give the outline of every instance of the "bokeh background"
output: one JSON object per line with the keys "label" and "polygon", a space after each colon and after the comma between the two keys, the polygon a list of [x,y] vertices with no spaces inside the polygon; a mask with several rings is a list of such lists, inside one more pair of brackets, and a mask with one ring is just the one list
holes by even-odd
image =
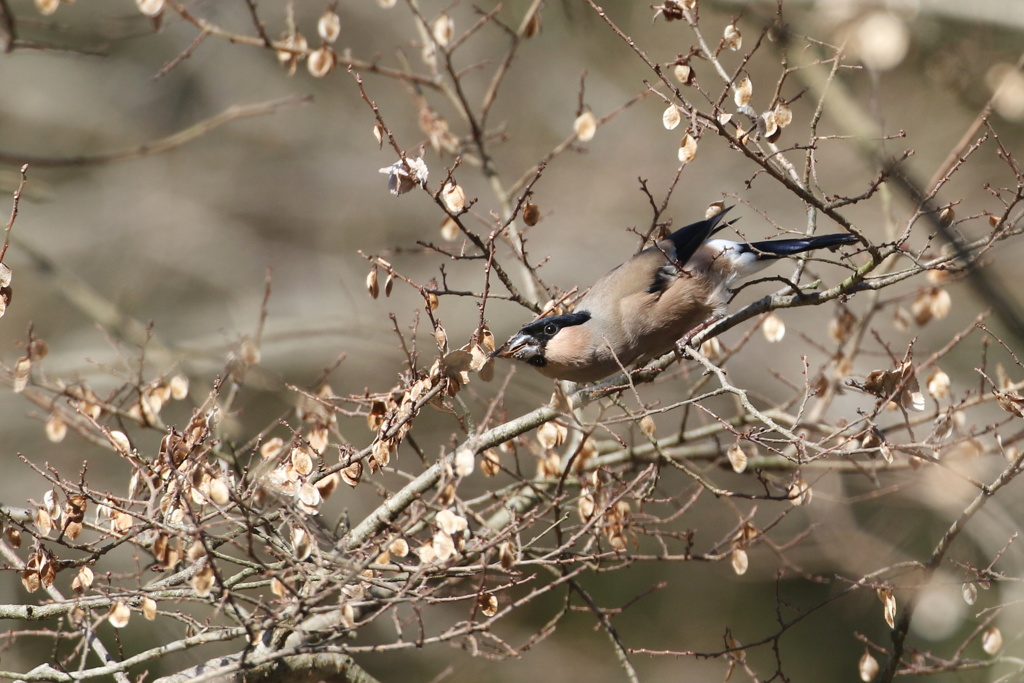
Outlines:
{"label": "bokeh background", "polygon": [[[392,198],[378,169],[396,161],[372,136],[373,116],[344,68],[316,80],[301,66],[291,77],[270,52],[209,37],[169,72],[160,72],[196,38],[196,28],[168,12],[158,29],[127,0],[81,0],[43,18],[29,1],[8,0],[19,30],[19,46],[0,59],[0,189],[10,197],[23,160],[34,158],[6,262],[13,268],[15,297],[0,325],[0,358],[13,365],[29,326],[50,345],[42,371],[52,378],[82,378],[99,390],[137,372],[138,348],[108,333],[75,299],[90,291],[151,328],[168,353],[155,354],[147,374],[175,367],[191,376],[198,401],[240,340],[256,331],[268,268],[273,276],[260,369],[236,415],[238,434],[267,425],[295,399],[282,385],[308,385],[343,353],[347,357],[330,382],[338,394],[388,388],[404,365],[389,313],[407,330],[418,316],[420,296],[399,283],[390,299],[371,300],[365,292],[366,254],[380,254],[419,282],[438,275],[441,258],[418,253],[417,240],[439,242],[441,214],[422,191]],[[1024,45],[1024,6],[1017,0],[884,2],[783,0],[784,16],[793,32],[846,48],[852,66],[840,76],[858,111],[826,111],[820,132],[842,136],[850,116],[867,116],[891,153],[914,149],[907,168],[929,179],[1004,80],[991,120],[1007,150],[1024,151],[1024,77],[1014,66]],[[534,190],[544,219],[528,233],[528,249],[547,283],[564,288],[587,284],[633,252],[651,214],[639,178],[661,197],[677,168],[678,133],[663,130],[661,101],[651,96],[620,113],[584,148],[557,157]],[[510,184],[571,133],[585,72],[585,103],[601,117],[643,92],[651,73],[584,2],[553,0],[544,8],[542,31],[517,54],[491,119],[508,138],[494,149],[498,169]],[[772,635],[781,594],[783,620],[828,599],[837,586],[775,577],[783,562],[762,549],[745,577],[736,577],[726,563],[636,567],[584,580],[605,605],[624,605],[651,585],[667,584],[615,618],[627,645],[658,650],[720,649],[727,626],[742,643]],[[789,559],[807,571],[853,576],[911,556],[921,557],[972,493],[959,479],[940,473],[903,475],[886,484],[908,486],[903,494],[872,503],[875,483],[832,476],[818,482],[814,507],[793,514],[792,529],[813,528],[812,537]],[[360,662],[383,680],[621,680],[622,673],[591,615],[581,611],[524,656],[499,664],[446,647],[366,658]],[[784,227],[804,228],[804,207],[725,145],[707,136],[668,209],[678,224],[701,216],[711,200],[741,201],[742,231],[753,239],[775,231],[750,205]],[[854,633],[887,642],[880,602],[866,591],[792,627],[779,643],[792,680],[854,680],[862,647]],[[46,441],[40,411],[16,395],[0,392],[0,501],[18,506],[46,489],[17,455],[73,473],[88,458],[93,485],[103,483],[105,454],[80,443]],[[402,2],[390,10],[367,0],[340,2],[341,45],[355,57],[422,70],[415,26]],[[824,337],[826,315],[787,311],[790,334],[782,346],[756,338],[730,368],[737,384],[757,387],[766,401],[789,394],[785,386],[765,376],[765,368],[799,379],[802,354],[823,357],[807,340]],[[226,124],[171,151],[108,163],[55,163],[62,159],[126,149],[178,132],[231,107],[308,94],[313,102]],[[968,161],[943,194],[961,217],[1001,210],[984,186],[1014,186],[1014,177],[990,143]],[[667,64],[694,44],[685,22],[654,21],[647,3],[608,3],[605,9],[653,60]],[[963,637],[974,625],[953,575],[925,603],[916,637],[937,648]],[[857,194],[867,189],[876,168],[845,140],[822,141],[816,179],[827,194]],[[986,304],[958,284],[950,317],[906,332],[883,320],[879,329],[899,353],[915,335],[919,357],[939,349]],[[402,146],[413,152],[424,140],[409,89],[396,81],[364,72],[366,88]],[[736,17],[749,46],[775,13],[775,3],[703,1],[701,23],[713,38]],[[1021,510],[1008,495],[975,520],[978,557],[991,557],[1019,525]],[[635,662],[644,680],[718,680],[724,673],[722,663],[639,655]],[[899,195],[851,207],[846,212],[871,238],[884,239],[888,220],[904,218],[907,204]],[[504,408],[514,416],[548,399],[551,383],[530,371],[515,374]],[[188,8],[231,31],[254,33],[244,2],[195,2]],[[985,263],[996,281],[1016,297],[1022,246],[1011,240]],[[490,74],[501,33],[487,29],[460,49],[459,64]],[[477,319],[473,301],[445,299],[438,313],[451,338],[468,340]],[[768,45],[748,67],[761,106],[777,79],[779,47]],[[522,642],[549,618],[553,603],[538,601],[505,626],[509,641]],[[503,339],[532,315],[506,302],[492,302],[487,315],[496,336]],[[458,174],[483,228],[496,203],[479,174]],[[976,345],[943,364],[955,382],[975,382]],[[695,507],[692,525],[714,539],[736,521],[705,516],[721,506]],[[423,3],[428,18],[447,7],[459,31],[475,19],[470,3]],[[483,277],[474,265],[447,263],[453,286],[479,290]],[[272,37],[285,29],[286,5],[268,0],[257,7]],[[296,24],[311,37],[325,5],[295,2]],[[15,572],[0,573],[0,602],[26,600]],[[427,151],[433,188],[452,160]],[[352,495],[336,505],[357,515],[375,500]],[[525,3],[510,2],[500,15],[516,26]],[[798,121],[809,116],[816,102],[809,96],[793,104]],[[432,102],[459,134],[457,115],[437,98]],[[771,648],[760,648],[756,668],[770,672]],[[985,671],[934,680],[995,680]],[[1010,548],[1005,566],[1022,569],[1024,555]],[[1015,619],[1007,647],[1019,648],[1020,619]],[[466,78],[471,95],[480,96],[486,80]],[[977,475],[988,479],[1000,464],[979,463]],[[740,304],[773,289],[767,286],[743,292]],[[107,484],[120,490],[127,484],[119,469]],[[42,254],[54,268],[39,268],[30,253]],[[712,82],[711,69],[696,61],[699,77]],[[869,406],[872,399],[854,395],[848,406]],[[485,400],[495,388],[473,385]],[[4,667],[17,668],[17,647]],[[1010,589],[989,604],[1011,601]],[[734,68],[741,55],[722,57]]]}

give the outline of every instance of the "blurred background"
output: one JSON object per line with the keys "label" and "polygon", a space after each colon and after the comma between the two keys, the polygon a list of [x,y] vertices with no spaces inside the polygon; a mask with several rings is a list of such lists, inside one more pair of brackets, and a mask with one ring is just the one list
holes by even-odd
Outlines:
{"label": "blurred background", "polygon": [[[196,39],[198,29],[168,11],[158,28],[127,0],[81,0],[45,17],[25,0],[8,0],[21,44],[0,59],[0,189],[9,198],[24,160],[33,159],[8,255],[15,295],[0,325],[0,359],[13,366],[29,327],[50,346],[41,371],[51,378],[82,378],[99,391],[137,373],[139,349],[107,333],[74,299],[88,290],[144,324],[170,353],[154,358],[145,375],[177,368],[191,376],[193,396],[199,402],[241,338],[256,333],[268,270],[273,274],[259,376],[239,403],[238,434],[251,434],[282,414],[294,399],[283,384],[308,385],[341,355],[346,357],[330,382],[339,395],[387,389],[403,369],[404,357],[388,313],[408,331],[422,309],[419,294],[398,282],[390,300],[366,295],[364,253],[381,255],[419,283],[436,276],[444,262],[452,289],[481,289],[479,262],[452,263],[419,251],[417,241],[441,242],[441,214],[423,191],[393,198],[379,169],[396,161],[374,138],[374,117],[345,68],[315,80],[302,64],[291,77],[271,52],[209,36],[168,72],[164,69]],[[914,149],[906,167],[925,180],[937,170],[1002,83],[990,122],[1006,150],[1024,151],[1024,79],[1017,65],[1024,42],[1024,5],[1017,0],[953,1],[783,0],[788,31],[845,48],[849,65],[837,81],[858,111],[824,111],[817,160],[815,183],[826,195],[861,194],[878,171],[844,136],[851,117],[866,117],[891,155]],[[650,565],[584,579],[605,606],[625,605],[648,587],[666,583],[614,620],[627,645],[652,650],[719,650],[727,626],[741,643],[772,637],[778,624],[836,595],[837,585],[794,578],[798,573],[857,576],[902,559],[923,557],[973,493],[956,475],[934,470],[898,474],[882,484],[830,475],[816,482],[815,504],[786,518],[781,535],[813,531],[785,562],[761,548],[746,576],[736,577],[726,563]],[[555,158],[534,190],[543,220],[526,233],[528,251],[549,286],[585,286],[634,252],[652,216],[641,178],[660,201],[676,171],[680,132],[662,128],[663,101],[648,96],[600,128],[591,143]],[[585,2],[551,0],[543,10],[542,30],[517,53],[490,120],[508,139],[493,148],[497,166],[508,186],[571,134],[585,73],[584,103],[600,118],[642,93],[653,75]],[[591,613],[567,617],[557,632],[521,657],[499,664],[445,647],[365,657],[360,663],[383,680],[623,679]],[[740,229],[752,240],[807,226],[802,204],[709,134],[682,179],[667,212],[677,225],[702,217],[709,202],[739,203]],[[852,680],[863,648],[854,633],[888,643],[880,603],[867,591],[811,614],[778,642],[791,680]],[[16,455],[72,473],[89,458],[91,483],[103,487],[105,453],[46,441],[41,412],[11,392],[0,393],[0,432],[6,468],[0,495],[11,506],[40,498],[46,487]],[[771,402],[791,393],[764,368],[801,384],[801,355],[824,361],[825,310],[785,312],[789,335],[779,347],[757,336],[731,366],[731,378]],[[408,7],[346,0],[336,8],[343,24],[337,45],[357,58],[425,73]],[[1017,180],[990,140],[947,184],[941,200],[958,202],[957,217],[980,216],[962,231],[975,237],[989,229],[983,214],[1003,211],[986,187],[1014,187]],[[686,22],[665,23],[646,3],[608,3],[609,16],[656,62],[668,64],[695,44]],[[231,108],[309,94],[313,101],[230,123],[167,152],[107,163],[58,163],[62,159],[115,152],[168,136]],[[963,639],[976,624],[952,572],[923,599],[916,639],[937,650]],[[898,356],[915,336],[918,359],[936,351],[985,307],[966,285],[955,285],[950,316],[906,331],[885,317],[878,326]],[[744,49],[722,58],[733,69],[775,15],[776,3],[701,1],[701,26],[713,41],[732,20],[744,31]],[[413,153],[425,141],[408,86],[364,71],[365,87],[403,148]],[[1020,525],[1019,488],[974,519],[963,561],[989,561]],[[784,52],[792,65],[814,60],[802,41],[765,45],[748,66],[758,107],[768,106]],[[479,98],[505,44],[501,32],[487,28],[460,48],[458,63],[483,75],[465,79],[471,97]],[[723,663],[637,654],[634,660],[644,680],[719,680]],[[869,238],[884,240],[892,223],[902,229],[909,205],[898,195],[844,209]],[[552,383],[521,368],[514,375],[504,408],[512,417],[547,401]],[[232,32],[254,34],[250,12],[242,1],[188,3],[189,10]],[[437,313],[456,346],[469,340],[478,319],[475,301],[448,296]],[[1013,239],[991,254],[985,268],[1016,299],[1024,249]],[[459,171],[483,234],[498,204],[478,172]],[[504,626],[510,642],[521,643],[550,617],[554,601],[537,601]],[[528,310],[493,300],[486,314],[499,343],[533,317]],[[942,364],[955,383],[977,383],[978,343],[959,349]],[[708,542],[736,522],[709,516],[722,506],[707,504],[687,514]],[[459,32],[478,18],[470,3],[423,3],[428,19],[447,9]],[[313,42],[323,3],[294,3],[295,23]],[[286,4],[270,0],[257,6],[272,38],[286,29]],[[0,578],[0,602],[26,600],[15,572]],[[432,190],[453,161],[427,149]],[[808,94],[791,105],[802,132],[818,101]],[[331,501],[357,518],[376,498]],[[458,116],[438,97],[430,101],[460,136]],[[517,27],[525,3],[509,3],[498,16]],[[929,680],[996,680],[998,669]],[[1001,462],[979,462],[972,473],[986,481],[1001,469]],[[768,284],[741,292],[735,308],[777,288]],[[693,60],[699,80],[720,91],[709,65]],[[771,671],[771,647],[756,651],[758,672]],[[1024,554],[1010,548],[1003,569],[1024,568]],[[1019,655],[1019,616],[1003,631]],[[872,405],[870,396],[844,397],[851,411]],[[890,365],[878,348],[877,365],[856,367],[854,375]],[[873,500],[885,486],[904,487],[902,495]],[[922,227],[908,246],[920,249],[931,236]],[[471,389],[485,401],[497,388],[473,384]],[[988,604],[1010,603],[1015,593],[1006,588]],[[123,490],[125,473],[116,471],[107,485]],[[736,343],[750,327],[739,327],[722,339]],[[384,631],[361,634],[365,642],[393,637]],[[820,267],[828,285],[844,272]],[[663,383],[644,397],[673,396]],[[783,94],[795,97],[800,81],[792,77]],[[53,268],[39,268],[30,253],[42,254]],[[361,447],[373,438],[368,432],[350,436]],[[667,475],[663,488],[688,485]],[[438,419],[439,434],[454,429]]]}

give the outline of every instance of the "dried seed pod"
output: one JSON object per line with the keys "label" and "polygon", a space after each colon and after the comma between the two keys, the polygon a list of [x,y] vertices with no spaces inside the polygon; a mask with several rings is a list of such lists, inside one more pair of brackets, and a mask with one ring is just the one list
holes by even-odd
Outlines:
{"label": "dried seed pod", "polygon": [[375,265],[369,272],[366,278],[366,285],[368,292],[373,299],[377,299],[379,295],[379,289],[377,269]]}
{"label": "dried seed pod", "polygon": [[500,471],[500,461],[498,453],[492,449],[487,449],[481,453],[481,461],[480,465],[482,473],[488,477],[496,476]]}
{"label": "dried seed pod", "polygon": [[895,597],[891,589],[887,588],[880,588],[876,591],[878,597],[883,604],[883,615],[886,622],[890,628],[894,628],[895,622],[895,618],[897,609]]}
{"label": "dried seed pod", "polygon": [[810,485],[801,475],[797,474],[792,481],[789,488],[788,495],[791,503],[795,506],[804,506],[811,502],[813,492]]}
{"label": "dried seed pod", "polygon": [[678,160],[684,164],[691,162],[695,158],[697,151],[697,141],[688,132],[681,142],[678,152]]}
{"label": "dried seed pod", "polygon": [[546,449],[550,449],[558,447],[565,441],[568,431],[566,427],[553,421],[549,421],[540,426],[537,431],[537,439],[541,446]]}
{"label": "dried seed pod", "polygon": [[334,43],[340,35],[341,22],[337,13],[329,9],[318,19],[318,33],[322,39],[328,43]]}
{"label": "dried seed pod", "polygon": [[837,309],[835,317],[830,320],[829,327],[829,335],[836,342],[843,343],[849,338],[853,331],[858,319],[845,307],[841,307]]}
{"label": "dried seed pod", "polygon": [[48,16],[54,14],[60,4],[60,0],[35,0],[35,4],[38,11],[44,16]]}
{"label": "dried seed pod", "polygon": [[528,226],[534,226],[539,222],[540,216],[539,208],[536,204],[528,203],[523,207],[523,222]]}
{"label": "dried seed pod", "polygon": [[157,613],[157,605],[156,601],[146,595],[141,601],[140,605],[142,613],[145,619],[151,621],[155,620]]}
{"label": "dried seed pod", "polygon": [[724,29],[723,38],[723,46],[732,51],[737,51],[741,49],[742,45],[742,36],[735,24],[730,24]]}
{"label": "dried seed pod", "polygon": [[127,626],[130,620],[131,613],[129,608],[123,601],[117,601],[111,608],[107,618],[108,622],[116,629],[121,629]]}
{"label": "dried seed pod", "polygon": [[440,227],[440,232],[443,239],[450,242],[456,240],[459,234],[459,227],[455,220],[448,216],[446,216]]}
{"label": "dried seed pod", "polygon": [[733,549],[731,556],[731,564],[736,575],[741,575],[745,574],[749,567],[749,559],[745,549],[737,547]]}
{"label": "dried seed pod", "polygon": [[66,435],[67,431],[67,424],[59,414],[53,412],[48,419],[45,425],[45,432],[48,440],[54,443],[58,443],[62,441]]}
{"label": "dried seed pod", "polygon": [[459,476],[468,476],[473,472],[475,464],[475,454],[472,449],[466,448],[457,449],[454,459],[454,466],[455,474]]}
{"label": "dried seed pod", "polygon": [[737,473],[741,473],[745,471],[748,461],[747,455],[740,444],[736,443],[728,450],[727,455],[728,459],[733,470]]}
{"label": "dried seed pod", "polygon": [[432,33],[435,40],[440,46],[447,46],[452,40],[454,36],[454,22],[448,14],[443,13],[433,22],[432,29]]}
{"label": "dried seed pod", "polygon": [[773,312],[766,316],[762,325],[762,332],[767,341],[771,343],[775,343],[779,342],[784,338],[786,330],[785,324],[781,318]]}
{"label": "dried seed pod", "polygon": [[869,683],[874,680],[879,672],[880,668],[879,664],[875,658],[866,650],[858,662],[858,672],[860,679],[863,683]]}
{"label": "dried seed pod", "polygon": [[16,364],[13,375],[13,392],[20,393],[27,387],[30,376],[32,362],[30,357],[26,356],[19,359]]}
{"label": "dried seed pod", "polygon": [[496,597],[492,594],[488,592],[482,592],[477,599],[477,604],[484,616],[490,617],[496,615],[498,608],[498,602]]}
{"label": "dried seed pod", "polygon": [[450,212],[456,214],[461,213],[465,207],[465,195],[463,189],[457,184],[453,182],[447,182],[443,188],[441,194],[442,201]]}
{"label": "dried seed pod", "polygon": [[742,108],[748,106],[750,100],[752,95],[752,82],[748,76],[744,76],[742,80],[735,84],[734,91],[734,101],[737,107]]}
{"label": "dried seed pod", "polygon": [[653,418],[649,415],[645,415],[639,420],[638,424],[642,432],[649,438],[653,438],[656,426]]}
{"label": "dried seed pod", "polygon": [[341,477],[344,482],[351,487],[355,487],[359,482],[363,471],[363,467],[361,462],[357,461],[344,468],[340,471]]}
{"label": "dried seed pod", "polygon": [[192,577],[190,583],[197,596],[201,598],[208,597],[212,592],[215,580],[215,575],[211,566],[207,564]]}
{"label": "dried seed pod", "polygon": [[940,399],[948,397],[950,386],[950,378],[946,373],[939,368],[935,368],[928,379],[926,385],[929,392],[935,399]]}
{"label": "dried seed pod", "polygon": [[311,76],[317,78],[321,78],[329,74],[333,69],[336,63],[336,56],[330,46],[326,44],[316,50],[310,53],[307,60],[307,69]]}
{"label": "dried seed pod", "polygon": [[153,18],[160,16],[164,10],[165,4],[165,0],[136,0],[136,5],[139,11],[145,16]]}
{"label": "dried seed pod", "polygon": [[999,652],[1003,644],[1003,640],[1000,629],[994,626],[982,633],[982,647],[985,652],[990,655],[994,655]]}
{"label": "dried seed pod", "polygon": [[580,142],[589,142],[595,136],[597,128],[597,122],[593,112],[587,111],[578,116],[574,122],[574,131],[577,137]]}
{"label": "dried seed pod", "polygon": [[785,128],[791,124],[793,118],[792,111],[788,104],[784,102],[779,102],[773,110],[775,122],[781,128]]}
{"label": "dried seed pod", "polygon": [[695,80],[695,74],[691,66],[687,63],[681,63],[674,66],[673,73],[676,79],[683,85],[692,85]]}
{"label": "dried seed pod", "polygon": [[940,223],[943,227],[949,227],[955,221],[955,211],[952,205],[941,208],[938,216]]}
{"label": "dried seed pod", "polygon": [[663,113],[662,120],[663,126],[668,130],[676,129],[682,120],[681,112],[678,106],[674,105],[670,105]]}

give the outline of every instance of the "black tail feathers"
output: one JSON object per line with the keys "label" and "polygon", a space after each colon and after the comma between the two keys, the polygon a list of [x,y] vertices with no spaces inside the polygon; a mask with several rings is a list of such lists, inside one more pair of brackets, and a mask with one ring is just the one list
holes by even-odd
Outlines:
{"label": "black tail feathers", "polygon": [[850,234],[839,233],[796,239],[776,240],[748,243],[748,247],[761,258],[780,258],[812,250],[823,248],[833,249],[838,246],[850,244],[857,242],[857,238]]}

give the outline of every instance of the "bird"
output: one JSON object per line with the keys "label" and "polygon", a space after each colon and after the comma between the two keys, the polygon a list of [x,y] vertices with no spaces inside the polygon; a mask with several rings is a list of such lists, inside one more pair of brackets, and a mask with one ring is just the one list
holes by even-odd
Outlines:
{"label": "bird", "polygon": [[778,259],[822,248],[833,249],[859,241],[853,234],[842,233],[746,243],[710,237],[732,223],[722,221],[731,206],[710,217],[682,227],[608,272],[593,284],[570,313],[543,317],[524,326],[491,356],[525,362],[549,378],[579,383],[596,382],[635,364],[639,366],[676,348],[676,343],[708,321],[724,315],[733,282],[757,272]]}

